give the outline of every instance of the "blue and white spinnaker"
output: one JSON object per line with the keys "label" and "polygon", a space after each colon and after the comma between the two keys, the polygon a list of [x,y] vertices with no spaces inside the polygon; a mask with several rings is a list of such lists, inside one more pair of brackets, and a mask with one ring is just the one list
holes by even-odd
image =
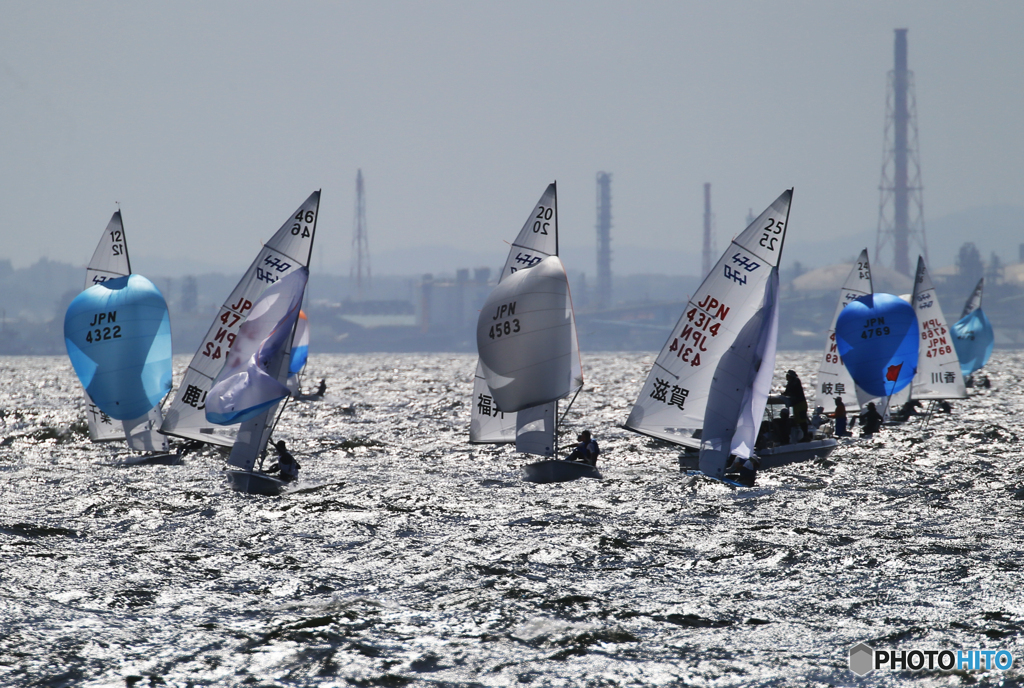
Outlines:
{"label": "blue and white spinnaker", "polygon": [[266,289],[253,306],[251,314],[239,330],[233,346],[221,371],[215,380],[206,401],[205,415],[208,421],[220,425],[237,424],[256,417],[292,392],[279,380],[277,372],[284,362],[297,320],[309,272],[303,267],[282,278]]}

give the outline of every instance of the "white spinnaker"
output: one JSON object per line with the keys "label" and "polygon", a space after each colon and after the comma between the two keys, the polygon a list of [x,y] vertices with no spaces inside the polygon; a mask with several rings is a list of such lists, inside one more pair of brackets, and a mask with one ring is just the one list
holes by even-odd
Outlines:
{"label": "white spinnaker", "polygon": [[732,344],[747,322],[762,305],[766,283],[781,254],[792,196],[792,189],[782,194],[735,239],[695,293],[656,360],[625,424],[628,429],[676,443],[699,448],[700,441],[693,437],[694,432],[703,428],[706,407],[713,376],[721,357]]}
{"label": "white spinnaker", "polygon": [[971,295],[966,302],[961,317],[962,318],[974,311],[982,307],[982,303],[984,282],[984,278],[980,278],[975,288]]}
{"label": "white spinnaker", "polygon": [[836,323],[843,308],[860,296],[873,293],[872,283],[867,248],[860,253],[840,292],[840,298],[829,329],[824,352],[819,367],[815,396],[815,405],[830,410],[834,407],[834,397],[842,397],[844,404],[849,412],[856,412],[874,398],[857,385],[839,357],[835,336]]}
{"label": "white spinnaker", "polygon": [[211,327],[189,365],[175,398],[166,413],[160,432],[222,446],[232,446],[236,433],[234,426],[216,426],[205,419],[205,400],[214,380],[222,368],[239,329],[248,316],[253,305],[268,285],[298,269],[308,267],[316,225],[321,191],[316,191],[298,208],[262,248],[256,258],[222,306]]}
{"label": "white spinnaker", "polygon": [[726,464],[730,454],[748,459],[755,447],[772,381],[775,364],[779,314],[778,309],[778,269],[773,267],[765,288],[763,304],[744,326],[733,343],[722,356],[714,375],[706,409],[699,459],[699,469],[706,475],[720,480],[724,478]]}
{"label": "white spinnaker", "polygon": [[[167,438],[157,432],[162,420],[160,407],[156,406],[140,418],[117,422],[107,416],[95,405],[87,392],[82,392],[85,396],[90,439],[94,442],[126,440],[129,448],[136,451],[168,451]],[[111,279],[132,274],[121,212],[117,210],[112,216],[100,239],[87,267],[84,289]]]}
{"label": "white spinnaker", "polygon": [[910,398],[923,400],[936,399],[966,398],[966,390],[958,357],[953,344],[953,339],[938,301],[936,293],[923,259],[919,257],[911,303],[917,316],[921,336],[917,371],[911,385]]}
{"label": "white spinnaker", "polygon": [[477,326],[477,345],[485,380],[499,409],[515,411],[564,398],[578,387],[573,360],[574,331],[572,310],[565,271],[558,256],[550,256],[528,270],[519,271],[501,282],[485,301]]}
{"label": "white spinnaker", "polygon": [[[498,283],[515,272],[532,266],[549,256],[558,254],[557,200],[556,183],[550,183],[538,201],[511,247],[504,266],[498,277]],[[495,408],[479,360],[475,375],[471,409],[470,442],[494,444],[516,442],[516,412],[505,412]]]}

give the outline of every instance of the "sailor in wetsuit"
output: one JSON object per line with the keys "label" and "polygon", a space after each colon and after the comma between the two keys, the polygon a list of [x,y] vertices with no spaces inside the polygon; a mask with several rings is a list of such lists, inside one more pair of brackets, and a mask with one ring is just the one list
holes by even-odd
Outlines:
{"label": "sailor in wetsuit", "polygon": [[287,450],[285,442],[282,440],[276,443],[275,446],[278,456],[278,462],[268,468],[267,472],[272,473],[279,470],[281,481],[290,482],[297,480],[300,466],[294,458],[292,454]]}
{"label": "sailor in wetsuit", "polygon": [[578,443],[571,453],[566,457],[566,460],[573,461],[580,461],[595,467],[600,450],[595,440],[593,440],[589,430],[585,430],[578,435],[577,440]]}

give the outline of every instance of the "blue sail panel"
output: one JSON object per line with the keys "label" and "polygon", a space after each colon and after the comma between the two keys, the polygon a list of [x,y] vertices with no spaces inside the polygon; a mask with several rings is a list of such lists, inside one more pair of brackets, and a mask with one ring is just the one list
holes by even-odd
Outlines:
{"label": "blue sail panel", "polygon": [[911,383],[916,373],[919,350],[919,327],[913,306],[894,295],[877,293],[859,297],[842,309],[836,321],[836,339],[838,351],[844,365],[859,386],[873,396],[887,397],[901,390]]}
{"label": "blue sail panel", "polygon": [[100,410],[115,420],[130,420],[147,414],[171,389],[172,374],[170,321],[166,303],[158,288],[143,276],[134,274],[102,282],[86,289],[72,301],[65,316],[64,329],[66,347],[74,369],[86,391]]}
{"label": "blue sail panel", "polygon": [[983,367],[990,358],[994,345],[994,332],[991,323],[980,307],[972,311],[953,324],[951,328],[953,335],[953,344],[959,360],[963,376],[967,377]]}

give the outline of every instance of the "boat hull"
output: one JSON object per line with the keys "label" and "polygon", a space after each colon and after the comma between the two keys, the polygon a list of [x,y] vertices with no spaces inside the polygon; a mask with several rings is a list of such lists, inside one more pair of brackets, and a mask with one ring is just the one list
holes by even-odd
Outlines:
{"label": "boat hull", "polygon": [[[759,470],[763,470],[817,459],[826,457],[834,451],[838,443],[834,438],[826,438],[807,442],[800,442],[776,447],[757,450],[756,454],[759,461]],[[679,458],[680,469],[684,471],[693,470],[698,470],[699,452],[694,449],[681,454]]]}
{"label": "boat hull", "polygon": [[523,467],[523,480],[528,482],[541,483],[564,482],[575,480],[581,478],[588,478],[601,479],[601,473],[593,466],[580,462],[553,459],[534,462]]}
{"label": "boat hull", "polygon": [[161,465],[178,465],[182,464],[181,456],[176,453],[162,453],[158,454],[130,457],[121,462],[121,466],[127,467],[136,466]]}
{"label": "boat hull", "polygon": [[229,470],[224,472],[232,489],[243,493],[270,496],[277,496],[288,483],[265,474],[247,471]]}

